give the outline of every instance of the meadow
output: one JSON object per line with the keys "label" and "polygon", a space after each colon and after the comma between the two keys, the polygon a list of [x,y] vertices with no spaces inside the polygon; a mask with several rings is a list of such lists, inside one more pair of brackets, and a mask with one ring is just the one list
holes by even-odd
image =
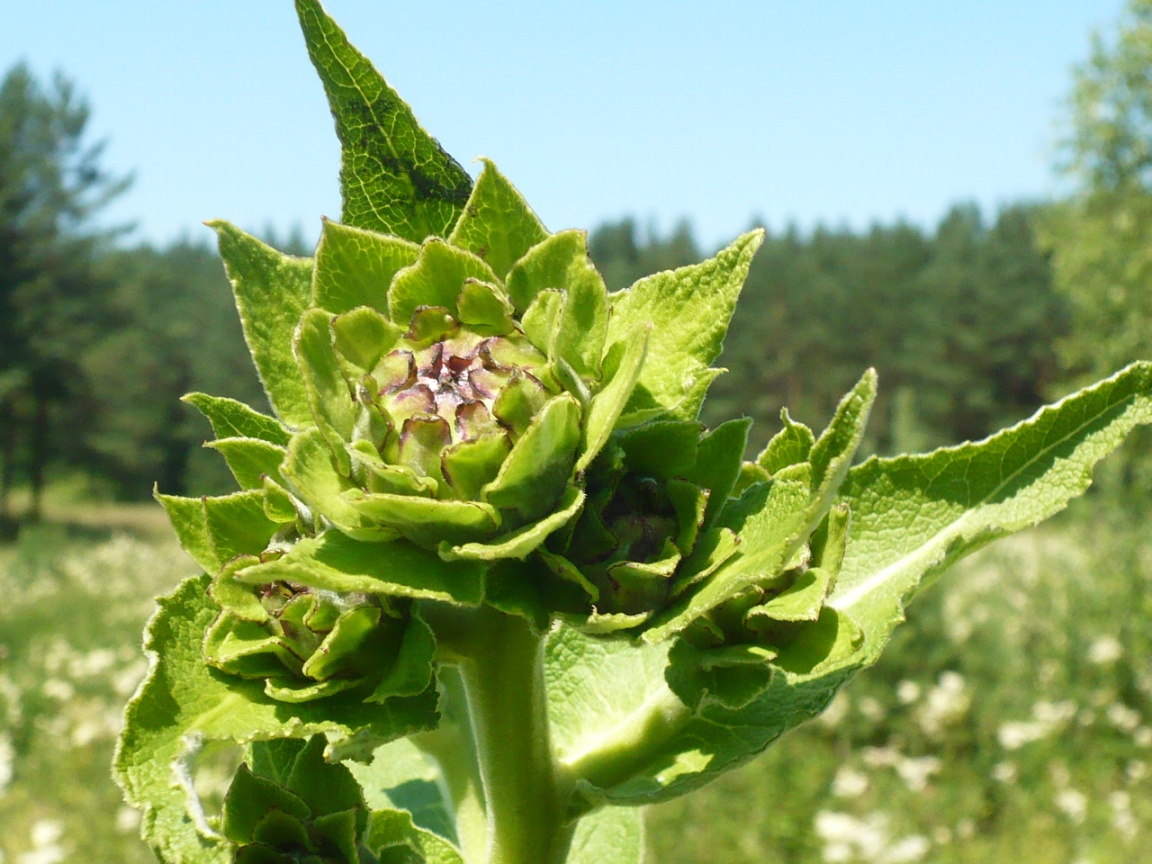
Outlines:
{"label": "meadow", "polygon": [[[1041,529],[995,544],[964,562],[916,602],[880,664],[857,678],[820,719],[789,734],[763,756],[691,797],[650,808],[648,838],[651,862],[814,864],[1023,861],[1033,864],[1107,864],[1137,861],[1152,842],[1152,560],[1139,513],[1095,495]],[[138,640],[153,598],[193,570],[152,505],[58,505],[42,525],[25,527],[15,544],[0,547],[0,837],[0,864],[149,862],[153,857],[137,838],[138,815],[122,805],[108,769],[122,708],[146,668]]]}

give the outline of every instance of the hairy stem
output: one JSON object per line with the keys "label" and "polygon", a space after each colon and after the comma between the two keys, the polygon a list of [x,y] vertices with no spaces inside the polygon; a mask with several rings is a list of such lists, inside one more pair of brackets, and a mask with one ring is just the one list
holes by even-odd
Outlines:
{"label": "hairy stem", "polygon": [[469,855],[469,864],[562,864],[566,859],[574,825],[565,821],[564,806],[566,796],[553,758],[548,723],[541,638],[532,632],[525,620],[484,606],[475,611],[468,637],[455,643],[456,663],[465,693],[476,758],[482,782],[486,817],[486,843],[483,856]]}

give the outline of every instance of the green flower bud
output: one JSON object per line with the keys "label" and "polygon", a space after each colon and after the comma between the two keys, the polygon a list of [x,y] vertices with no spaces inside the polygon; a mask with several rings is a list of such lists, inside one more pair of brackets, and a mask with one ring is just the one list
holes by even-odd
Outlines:
{"label": "green flower bud", "polygon": [[240,766],[225,797],[222,825],[225,837],[237,845],[233,860],[237,864],[376,864],[379,860],[366,845],[370,816],[359,786],[346,767],[325,762],[323,758],[325,739],[319,735],[308,742],[285,742],[279,745],[278,760],[284,760],[284,750],[293,758],[279,775],[287,779],[282,782],[256,772],[247,763]]}
{"label": "green flower bud", "polygon": [[701,449],[701,424],[687,421],[657,421],[617,434],[588,471],[586,506],[570,531],[554,536],[541,556],[556,575],[584,587],[591,612],[582,625],[592,632],[637,630],[699,584],[734,552],[736,544],[731,531],[715,524],[718,507],[709,512],[710,500],[723,501],[738,469],[739,451],[730,447],[721,460],[731,463],[727,471],[705,471],[715,448]]}
{"label": "green flower bud", "polygon": [[[205,635],[204,652],[207,663],[224,672],[244,678],[263,680],[266,694],[281,701],[304,702],[359,688],[370,699],[392,695],[387,685],[387,673],[396,665],[407,641],[409,662],[415,644],[422,641],[424,623],[412,619],[406,601],[359,593],[338,593],[283,581],[253,586],[234,581],[234,573],[260,561],[252,556],[240,556],[228,564],[213,582],[211,594],[223,609]],[[431,678],[430,642],[424,663]]]}

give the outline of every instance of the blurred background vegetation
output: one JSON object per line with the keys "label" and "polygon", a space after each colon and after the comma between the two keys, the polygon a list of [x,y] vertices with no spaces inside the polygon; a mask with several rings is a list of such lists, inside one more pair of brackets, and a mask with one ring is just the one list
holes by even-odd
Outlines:
{"label": "blurred background vegetation", "polygon": [[[100,167],[101,147],[86,135],[88,108],[66,77],[44,83],[17,65],[0,82],[0,538],[0,864],[148,861],[135,812],[121,807],[107,770],[122,705],[144,670],[137,641],[152,600],[192,570],[149,500],[154,484],[169,494],[210,494],[231,488],[223,462],[201,446],[211,430],[179,397],[192,389],[233,397],[266,410],[215,250],[187,240],[162,248],[132,244],[124,232],[94,230],[93,216],[128,183]],[[1152,551],[1146,541],[1152,462],[1144,434],[1101,471],[1094,492],[1044,529],[981,552],[920,603],[880,663],[838,698],[824,718],[791,734],[765,756],[694,796],[651,809],[649,841],[655,862],[1086,862],[1152,861],[1152,793]],[[819,427],[865,366],[876,366],[883,384],[866,443],[869,453],[921,450],[986,435],[1084,383],[1152,353],[1152,1],[1134,0],[1115,38],[1099,39],[1071,83],[1056,167],[1070,190],[1061,201],[1011,203],[991,215],[961,201],[931,230],[908,224],[877,224],[862,233],[833,227],[770,233],[755,261],[720,362],[732,371],[715,383],[704,420],[750,414],[757,448],[779,427],[779,410]],[[626,220],[592,230],[590,252],[613,290],[647,274],[705,258],[687,222],[665,236]],[[300,236],[265,239],[293,254],[310,254]]]}

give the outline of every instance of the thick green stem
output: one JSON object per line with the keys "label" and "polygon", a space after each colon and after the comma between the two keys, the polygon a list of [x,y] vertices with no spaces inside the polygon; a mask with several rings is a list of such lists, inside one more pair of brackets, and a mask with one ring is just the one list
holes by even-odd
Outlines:
{"label": "thick green stem", "polygon": [[566,858],[574,826],[564,819],[565,792],[551,750],[544,678],[542,641],[523,619],[483,607],[475,612],[469,634],[455,645],[458,666],[466,697],[476,756],[483,785],[487,829],[486,848],[482,859],[469,858],[469,864],[562,864]]}

